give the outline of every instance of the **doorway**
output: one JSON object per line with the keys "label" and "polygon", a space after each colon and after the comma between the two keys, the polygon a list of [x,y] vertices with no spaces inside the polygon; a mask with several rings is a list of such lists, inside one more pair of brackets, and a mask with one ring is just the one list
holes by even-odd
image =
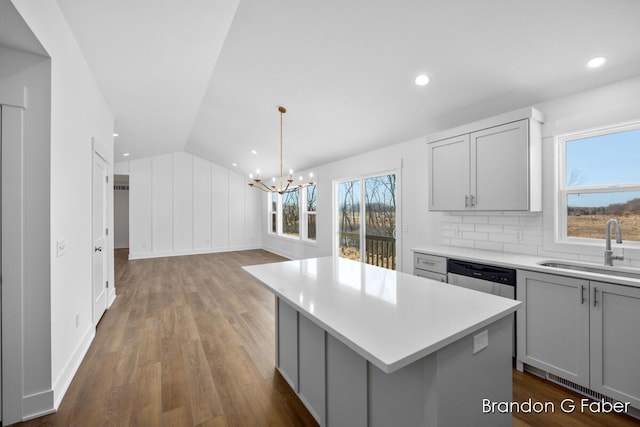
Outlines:
{"label": "doorway", "polygon": [[118,250],[119,249],[125,250],[128,257],[129,239],[129,175],[114,175],[113,183],[114,197],[114,249]]}
{"label": "doorway", "polygon": [[397,173],[394,172],[336,182],[335,191],[337,199],[335,216],[336,220],[336,236],[335,249],[340,257],[357,260],[369,264],[395,270],[398,264],[397,237],[396,229],[399,216],[399,205],[397,201]]}

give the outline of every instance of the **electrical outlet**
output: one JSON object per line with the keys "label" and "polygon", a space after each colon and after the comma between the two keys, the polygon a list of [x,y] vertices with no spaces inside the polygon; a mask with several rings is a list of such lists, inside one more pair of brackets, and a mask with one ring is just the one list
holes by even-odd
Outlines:
{"label": "electrical outlet", "polygon": [[521,242],[523,239],[523,230],[520,228],[519,228],[515,230],[515,239],[517,242]]}
{"label": "electrical outlet", "polygon": [[409,226],[410,225],[407,224],[403,225],[403,229],[404,233],[408,233],[409,231]]}
{"label": "electrical outlet", "polygon": [[76,328],[78,328],[80,323],[79,314],[79,313],[75,315],[75,324]]}
{"label": "electrical outlet", "polygon": [[56,243],[56,253],[57,257],[60,257],[66,254],[66,244],[65,240],[58,240]]}
{"label": "electrical outlet", "polygon": [[458,225],[453,225],[452,230],[453,237],[460,237],[460,229]]}
{"label": "electrical outlet", "polygon": [[488,330],[486,330],[478,334],[473,337],[473,354],[475,354],[482,350],[488,346]]}

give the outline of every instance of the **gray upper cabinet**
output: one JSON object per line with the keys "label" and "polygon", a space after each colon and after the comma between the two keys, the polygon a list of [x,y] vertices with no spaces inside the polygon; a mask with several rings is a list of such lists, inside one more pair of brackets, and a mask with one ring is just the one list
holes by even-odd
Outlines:
{"label": "gray upper cabinet", "polygon": [[461,211],[466,210],[489,211],[540,211],[541,204],[541,113],[530,108],[478,122],[427,137],[429,158],[429,210],[434,211]]}

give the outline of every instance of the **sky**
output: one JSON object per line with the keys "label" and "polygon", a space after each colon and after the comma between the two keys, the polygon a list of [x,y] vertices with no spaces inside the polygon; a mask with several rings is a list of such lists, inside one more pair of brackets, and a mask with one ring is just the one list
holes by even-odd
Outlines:
{"label": "sky", "polygon": [[[566,168],[567,172],[566,185],[573,186],[609,185],[640,183],[640,129],[569,141],[566,145]],[[617,192],[605,194],[586,194],[570,197],[569,206],[605,206],[612,203],[623,203],[629,200],[640,197],[640,191],[632,192]]]}

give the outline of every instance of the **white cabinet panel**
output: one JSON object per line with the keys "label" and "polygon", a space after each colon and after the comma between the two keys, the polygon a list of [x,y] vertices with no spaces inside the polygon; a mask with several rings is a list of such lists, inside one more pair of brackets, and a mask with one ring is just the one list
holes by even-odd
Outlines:
{"label": "white cabinet panel", "polygon": [[173,248],[173,155],[170,154],[152,157],[152,181],[151,185],[152,197],[152,221],[153,253],[170,253]]}
{"label": "white cabinet panel", "polygon": [[229,244],[229,171],[212,163],[212,242],[213,248],[226,248]]}
{"label": "white cabinet panel", "polygon": [[463,210],[467,209],[469,193],[470,161],[469,135],[467,134],[436,142],[429,145],[430,161],[429,205],[431,210]]}
{"label": "white cabinet panel", "polygon": [[592,281],[590,293],[591,301],[590,329],[591,347],[591,389],[623,402],[630,402],[633,407],[640,408],[640,369],[638,365],[640,350],[640,289],[619,285]]}
{"label": "white cabinet panel", "polygon": [[587,280],[519,270],[517,280],[517,289],[516,298],[524,303],[517,313],[517,350],[518,360],[579,384],[585,387],[589,387],[589,305],[588,296],[589,284]]}
{"label": "white cabinet panel", "polygon": [[130,212],[129,216],[130,236],[130,250],[132,254],[147,253],[152,250],[151,201],[151,159],[146,159],[134,160],[130,162],[130,181],[129,202]]}
{"label": "white cabinet panel", "polygon": [[212,209],[212,163],[194,156],[193,161],[193,193],[194,197],[193,204],[193,229],[194,249],[208,249],[212,247],[212,223],[211,219]]}
{"label": "white cabinet panel", "polygon": [[174,247],[174,251],[187,251],[193,249],[193,156],[187,153],[181,152],[177,152],[173,154],[173,200],[173,225]]}
{"label": "white cabinet panel", "polygon": [[498,126],[471,134],[471,188],[470,193],[474,198],[474,210],[527,210],[529,206],[529,172],[529,164],[528,149],[529,145],[528,128],[528,119],[516,122]]}
{"label": "white cabinet panel", "polygon": [[[458,128],[436,135],[439,139],[431,139],[428,145],[429,161],[429,209],[433,211],[456,211],[467,210],[490,211],[541,211],[541,114],[533,109],[518,112],[518,119],[499,122],[497,118],[485,120],[474,129],[472,124],[463,127],[465,132]],[[445,138],[443,134],[456,136]],[[528,113],[528,119],[522,116]]]}

